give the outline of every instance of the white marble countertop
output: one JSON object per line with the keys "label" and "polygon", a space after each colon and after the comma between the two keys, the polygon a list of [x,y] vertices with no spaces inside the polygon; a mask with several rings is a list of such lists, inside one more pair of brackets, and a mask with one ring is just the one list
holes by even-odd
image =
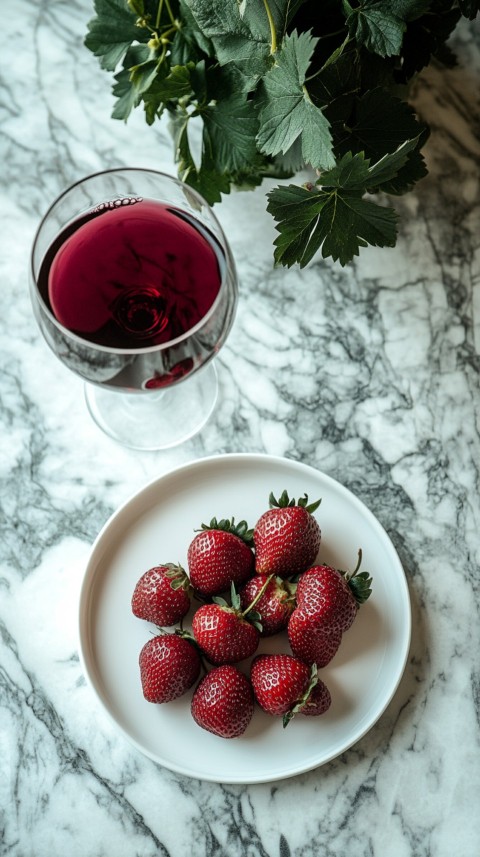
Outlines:
{"label": "white marble countertop", "polygon": [[[272,268],[273,223],[265,210],[265,187],[249,194],[232,194],[216,211],[230,240],[240,274],[240,301],[234,328],[219,358],[220,398],[212,419],[196,438],[168,452],[140,453],[118,447],[94,426],[84,405],[82,382],[61,365],[46,346],[33,319],[28,292],[29,251],[39,219],[58,192],[85,174],[113,166],[143,166],[174,172],[170,139],[163,125],[148,129],[141,115],[133,115],[127,125],[111,119],[110,79],[81,43],[92,11],[88,0],[18,1],[3,10],[0,53],[2,277],[1,370],[0,715],[0,854],[21,857],[123,857],[165,855],[268,857],[347,855],[351,857],[472,857],[480,852],[480,821],[474,805],[480,788],[479,741],[479,653],[480,271],[480,45],[478,24],[463,24],[454,37],[460,65],[454,70],[428,69],[415,84],[415,104],[433,129],[426,151],[430,174],[411,195],[396,201],[403,219],[396,249],[366,251],[345,270],[318,259],[303,271]],[[117,733],[86,684],[78,658],[76,633],[79,589],[91,542],[114,509],[146,482],[177,465],[206,455],[240,451],[264,452],[304,461],[340,481],[366,503],[387,530],[405,567],[412,602],[413,630],[410,654],[401,684],[383,716],[355,746],[317,770],[280,782],[251,786],[228,786],[181,777],[140,755]]]}

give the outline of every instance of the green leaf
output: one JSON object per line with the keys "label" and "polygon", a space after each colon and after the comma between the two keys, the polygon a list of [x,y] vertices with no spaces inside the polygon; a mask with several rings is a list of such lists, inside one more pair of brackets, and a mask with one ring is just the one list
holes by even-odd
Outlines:
{"label": "green leaf", "polygon": [[201,530],[219,530],[230,533],[241,539],[250,546],[253,545],[253,529],[250,529],[246,520],[242,520],[236,523],[234,517],[230,519],[221,519],[219,522],[214,516],[211,520],[209,524],[202,523]]}
{"label": "green leaf", "polygon": [[148,90],[157,78],[158,70],[158,60],[153,59],[138,64],[130,68],[130,77],[133,85],[136,91],[140,96]]}
{"label": "green leaf", "polygon": [[213,105],[208,107],[201,113],[204,123],[204,135],[208,136],[214,163],[218,169],[230,172],[236,172],[248,167],[257,155],[256,142],[255,138],[258,127],[258,120],[255,114],[252,102],[247,100],[244,94],[240,92],[218,101]]}
{"label": "green leaf", "polygon": [[395,14],[406,22],[415,20],[428,12],[432,4],[431,0],[391,0],[388,4],[391,11],[395,12]]}
{"label": "green leaf", "polygon": [[375,246],[395,246],[397,215],[393,209],[380,206],[362,198],[370,178],[369,162],[365,160],[362,154],[353,155],[348,152],[335,167],[321,176],[322,187],[310,189],[293,186],[275,188],[268,196],[268,209],[278,222],[279,235],[275,242],[276,247],[275,258],[277,262],[290,266],[297,261],[303,268],[321,247],[323,257],[330,256],[344,266],[359,252],[359,248],[369,244]]}
{"label": "green leaf", "polygon": [[232,580],[231,585],[230,593],[231,605],[234,610],[239,611],[241,610],[241,599],[239,593],[237,593],[234,582]]}
{"label": "green leaf", "polygon": [[[269,31],[268,16],[263,0],[237,0],[240,17],[244,20],[248,21],[250,26],[259,32],[265,32]],[[283,34],[287,19],[290,15],[290,9],[291,3],[287,0],[268,0],[268,6],[276,31],[279,36]]]}
{"label": "green leaf", "polygon": [[432,56],[438,57],[444,63],[447,55],[451,65],[452,55],[448,48],[447,41],[461,17],[461,13],[458,7],[451,7],[451,2],[441,2],[435,4],[431,11],[408,25],[402,48],[402,68],[397,71],[397,79],[401,81],[407,81],[417,72],[429,64]]}
{"label": "green leaf", "polygon": [[369,159],[365,158],[364,153],[357,153],[354,157],[351,152],[346,153],[332,170],[322,173],[317,183],[323,187],[334,187],[371,192],[402,193],[426,173],[426,169],[423,159],[417,149],[422,139],[421,136],[402,142],[394,152],[385,155],[378,159],[372,165]]}
{"label": "green leaf", "polygon": [[379,2],[363,2],[359,7],[354,9],[347,2],[343,3],[350,35],[358,44],[365,46],[368,50],[378,54],[383,57],[387,57],[400,54],[404,33],[406,29],[405,21],[396,13],[390,3],[386,3],[379,0]]}
{"label": "green leaf", "polygon": [[112,88],[112,91],[117,100],[112,112],[112,118],[123,120],[127,119],[131,112],[138,104],[140,99],[130,79],[130,73],[128,69],[124,69],[115,75],[115,83]]}
{"label": "green leaf", "polygon": [[149,88],[149,95],[164,102],[173,99],[177,100],[192,93],[192,88],[191,73],[194,66],[192,62],[186,66],[172,66],[165,76],[158,75]]}
{"label": "green leaf", "polygon": [[156,76],[146,92],[143,93],[146,117],[148,124],[152,124],[156,117],[160,116],[167,104],[171,100],[177,100],[192,93],[191,73],[194,66],[192,62],[186,66],[174,66],[169,70],[165,63],[158,69]]}
{"label": "green leaf", "polygon": [[[220,3],[216,0],[185,0],[200,30],[214,45],[216,57],[221,65],[231,63],[241,70],[244,80],[244,89],[252,89],[269,66],[270,59],[271,34],[264,3],[240,3],[235,0],[224,0]],[[288,9],[288,0],[281,4]]]}
{"label": "green leaf", "polygon": [[116,82],[112,89],[117,101],[112,112],[112,117],[116,119],[122,119],[126,121],[132,110],[139,104],[143,94],[149,87],[156,77],[158,64],[156,60],[147,59],[150,54],[149,49],[144,45],[137,44],[130,47],[124,58],[124,68],[114,76]]}
{"label": "green leaf", "polygon": [[99,57],[102,68],[111,71],[115,69],[130,46],[135,41],[147,41],[149,37],[148,31],[143,32],[136,24],[136,16],[127,6],[124,0],[95,0],[94,5],[96,16],[88,24],[89,31],[84,40],[86,47]]}
{"label": "green leaf", "polygon": [[309,85],[309,90],[314,101],[320,105],[329,105],[338,98],[359,91],[359,72],[354,53],[350,51],[341,54],[331,63],[321,69]]}
{"label": "green leaf", "polygon": [[378,158],[394,151],[407,140],[418,138],[426,133],[426,126],[417,121],[413,110],[409,105],[382,88],[378,87],[367,92],[355,99],[349,124],[340,131],[336,141],[336,149],[340,155],[350,151],[363,151],[367,158]]}
{"label": "green leaf", "polygon": [[204,148],[202,152],[202,162],[198,170],[191,154],[188,138],[188,120],[184,119],[177,131],[177,145],[176,158],[178,162],[178,174],[180,179],[200,193],[208,203],[212,205],[217,202],[221,201],[221,193],[230,193],[230,182],[228,176],[218,171],[215,166],[210,152]]}
{"label": "green leaf", "polygon": [[[406,140],[396,151],[389,155],[385,155],[369,169],[369,191],[383,191],[387,193],[404,193],[406,184],[410,188],[417,180],[425,175],[427,171],[423,158],[417,150],[418,142],[418,136],[412,140]],[[412,158],[415,153],[418,158]]]}
{"label": "green leaf", "polygon": [[396,151],[390,154],[385,155],[375,164],[369,168],[369,189],[377,191],[381,189],[388,183],[391,183],[397,176],[407,163],[410,155],[414,152],[418,144],[418,137],[411,140],[406,141],[398,147]]}
{"label": "green leaf", "polygon": [[[295,261],[299,261],[302,266],[309,262],[317,248],[321,245],[323,258],[330,256],[344,266],[359,253],[359,248],[369,244],[375,246],[394,246],[396,237],[396,215],[393,209],[385,208],[364,199],[354,192],[337,190],[325,200],[315,230],[309,238],[310,247],[299,255],[297,249]],[[285,255],[284,242],[277,242],[280,252],[276,260]]]}
{"label": "green leaf", "polygon": [[191,61],[196,61],[201,59],[203,55],[210,56],[214,53],[212,44],[210,40],[206,38],[198,27],[194,18],[187,4],[187,0],[180,0],[179,7],[179,18],[180,26],[176,33],[172,43],[170,60],[173,65],[185,65]]}
{"label": "green leaf", "polygon": [[312,192],[293,184],[286,187],[279,187],[273,190],[267,195],[268,199],[267,209],[278,222],[277,228],[280,234],[275,241],[275,261],[289,267],[298,262],[302,268],[309,262],[320,247],[324,238],[321,232],[320,216],[323,208],[327,201],[327,197],[317,192]]}
{"label": "green leaf", "polygon": [[266,162],[256,161],[253,167],[235,172],[231,174],[231,181],[237,190],[246,191],[253,190],[261,185],[264,179],[270,175],[268,170],[269,166]]}
{"label": "green leaf", "polygon": [[364,191],[368,185],[369,173],[369,161],[365,159],[363,153],[355,155],[349,152],[331,169],[322,173],[319,178],[317,184],[330,188],[345,188],[351,190],[359,190]]}
{"label": "green leaf", "polygon": [[304,161],[302,152],[301,137],[299,136],[285,153],[280,153],[275,156],[275,163],[279,171],[290,175],[301,169],[304,165]]}
{"label": "green leaf", "polygon": [[277,55],[275,65],[263,78],[263,91],[260,101],[260,128],[257,139],[260,150],[266,154],[273,155],[287,152],[301,134],[302,159],[314,167],[327,168],[333,164],[332,142],[328,121],[320,109],[313,104],[305,84],[305,78],[316,42],[309,33],[298,34],[295,32],[285,38]]}
{"label": "green leaf", "polygon": [[348,584],[351,591],[358,605],[360,606],[366,602],[370,596],[372,591],[371,586],[372,582],[372,578],[368,572],[362,572],[349,579]]}
{"label": "green leaf", "polygon": [[418,181],[425,177],[428,173],[425,161],[419,150],[415,149],[408,157],[404,167],[397,172],[396,176],[388,181],[383,182],[374,190],[393,195],[401,195],[411,190]]}

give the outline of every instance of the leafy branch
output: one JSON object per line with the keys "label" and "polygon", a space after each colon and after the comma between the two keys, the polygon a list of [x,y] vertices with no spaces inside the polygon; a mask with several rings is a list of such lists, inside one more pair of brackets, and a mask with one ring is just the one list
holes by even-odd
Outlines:
{"label": "leafy branch", "polygon": [[[318,251],[345,266],[365,246],[395,246],[398,220],[394,208],[380,200],[410,191],[427,172],[421,150],[430,132],[405,100],[398,98],[395,92],[434,57],[447,64],[455,60],[446,42],[462,15],[471,20],[480,12],[480,0],[324,0],[320,14],[315,0],[169,0],[94,0],[95,14],[84,42],[107,72],[114,72],[114,118],[126,121],[133,110],[142,105],[148,125],[167,115],[180,179],[194,187],[213,205],[234,187],[255,187],[266,177],[291,178],[303,167],[312,168],[312,181],[305,186],[296,184],[280,185],[268,194],[268,209],[276,221],[275,261],[281,265],[308,264]],[[191,119],[202,123],[200,162],[192,156]]]}

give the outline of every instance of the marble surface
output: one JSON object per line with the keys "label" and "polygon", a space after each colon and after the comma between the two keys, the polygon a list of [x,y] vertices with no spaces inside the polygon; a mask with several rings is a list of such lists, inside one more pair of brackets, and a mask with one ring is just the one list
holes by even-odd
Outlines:
{"label": "marble surface", "polygon": [[[84,406],[82,385],[49,352],[33,320],[28,293],[29,250],[39,219],[56,194],[82,175],[111,166],[134,165],[174,171],[169,137],[164,127],[147,128],[140,114],[124,125],[111,119],[110,80],[81,42],[92,11],[88,0],[15,1],[2,16],[0,63],[0,178],[2,315],[1,330],[0,753],[0,854],[18,857],[173,855],[248,857],[344,855],[351,857],[472,857],[480,852],[480,821],[474,805],[480,789],[478,572],[479,568],[480,166],[480,30],[478,24],[463,24],[454,37],[460,64],[455,70],[428,69],[415,84],[415,104],[433,130],[426,151],[430,173],[413,194],[396,202],[402,216],[400,240],[394,250],[369,250],[345,270],[317,259],[304,271],[272,268],[273,223],[265,211],[264,188],[249,194],[232,194],[217,211],[231,242],[241,278],[241,296],[234,328],[219,358],[220,398],[212,419],[197,437],[170,452],[140,453],[117,447],[94,426]],[[412,604],[413,634],[407,666],[398,690],[379,722],[354,747],[320,769],[280,782],[248,787],[206,783],[177,775],[141,756],[115,731],[86,684],[79,661],[76,631],[79,587],[92,540],[114,509],[148,480],[184,462],[217,452],[262,451],[306,462],[341,481],[369,506],[392,538],[406,571]]]}

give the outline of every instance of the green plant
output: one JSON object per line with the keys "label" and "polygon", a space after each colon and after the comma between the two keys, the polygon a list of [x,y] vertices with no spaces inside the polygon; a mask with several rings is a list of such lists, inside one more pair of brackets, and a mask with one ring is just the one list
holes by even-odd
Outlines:
{"label": "green plant", "polygon": [[[90,23],[85,45],[100,58],[102,68],[115,73],[113,118],[126,120],[133,109],[142,104],[149,125],[166,112],[169,116],[179,176],[214,205],[232,186],[255,187],[266,177],[290,178],[306,165],[313,169],[311,183],[280,185],[268,193],[268,209],[277,222],[276,263],[306,265],[318,250],[345,265],[366,245],[395,246],[398,218],[394,208],[367,197],[371,194],[399,195],[409,191],[427,172],[421,150],[430,132],[398,92],[432,57],[450,66],[456,60],[446,42],[462,15],[473,20],[480,8],[479,0],[307,0],[115,0],[94,0],[96,16]],[[189,128],[194,118],[202,120],[201,157],[193,156]]]}

